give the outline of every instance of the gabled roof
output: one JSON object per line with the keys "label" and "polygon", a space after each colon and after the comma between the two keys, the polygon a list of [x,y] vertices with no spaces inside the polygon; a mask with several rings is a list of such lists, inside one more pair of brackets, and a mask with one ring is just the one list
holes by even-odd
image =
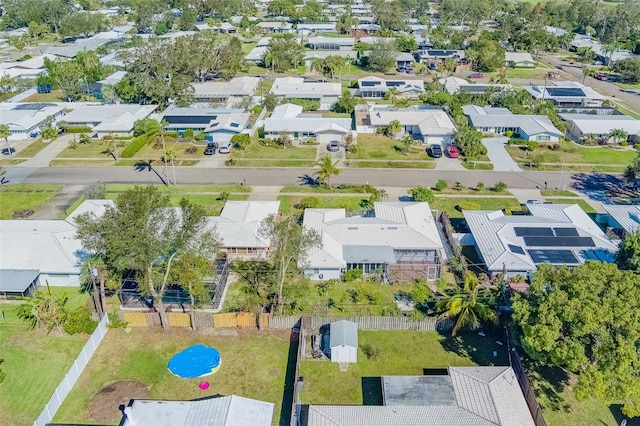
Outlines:
{"label": "gabled roof", "polygon": [[507,62],[520,63],[524,62],[535,63],[534,59],[533,58],[530,53],[526,52],[516,52],[508,51],[510,52],[505,52],[505,61]]}
{"label": "gabled roof", "polygon": [[358,348],[358,326],[355,322],[343,320],[330,323],[330,347],[332,347],[344,345]]}
{"label": "gabled roof", "polygon": [[241,76],[243,77],[235,77],[228,81],[208,81],[200,83],[191,83],[194,90],[193,96],[198,97],[222,97],[234,95],[239,96],[251,96],[256,90],[260,81],[260,77]]}
{"label": "gabled roof", "polygon": [[355,38],[349,37],[324,37],[318,36],[316,37],[312,37],[308,38],[307,43],[311,45],[328,44],[336,44],[342,46],[353,46],[355,42]]}
{"label": "gabled roof", "polygon": [[474,105],[467,105],[463,107],[463,112],[468,116],[472,126],[477,128],[488,127],[509,127],[518,128],[530,136],[543,133],[559,136],[563,136],[563,133],[555,127],[548,117],[541,115],[526,115],[512,114],[508,109],[504,108],[481,107]]}
{"label": "gabled roof", "polygon": [[25,131],[39,125],[50,116],[56,116],[64,110],[64,106],[55,104],[45,103],[35,103],[31,104],[27,103],[14,104],[10,103],[2,103],[0,106],[0,123],[5,124],[13,131]]}
{"label": "gabled roof", "polygon": [[315,133],[328,131],[345,134],[351,131],[351,118],[326,118],[319,116],[306,116],[302,114],[302,108],[292,104],[282,104],[275,108],[271,117],[264,120],[264,128],[265,132],[270,133],[289,132],[288,133],[296,132]]}
{"label": "gabled roof", "polygon": [[122,426],[144,425],[165,426],[271,426],[275,404],[233,395],[229,396],[190,401],[144,400],[132,400],[125,409],[126,416],[121,423]]}
{"label": "gabled roof", "polygon": [[154,112],[158,105],[145,105],[123,104],[118,105],[112,104],[106,104],[104,105],[85,105],[76,107],[73,111],[65,115],[64,120],[70,123],[99,123],[98,125],[108,122],[112,122],[110,129],[105,130],[119,130],[124,126],[123,130],[130,131],[133,127],[133,122],[146,118]]}
{"label": "gabled roof", "polygon": [[270,90],[271,93],[277,96],[292,98],[319,98],[327,96],[340,96],[342,89],[340,83],[329,83],[305,82],[304,78],[290,77],[284,77],[282,78],[276,78]]}
{"label": "gabled roof", "polygon": [[228,201],[219,216],[208,217],[208,223],[214,227],[223,247],[235,247],[264,248],[269,246],[270,242],[258,233],[259,223],[270,215],[277,215],[280,201]]}
{"label": "gabled roof", "polygon": [[640,205],[603,205],[604,208],[613,219],[628,233],[633,233],[640,232]]}
{"label": "gabled roof", "polygon": [[429,134],[430,131],[436,131],[437,134],[452,134],[456,129],[454,124],[445,111],[441,109],[419,109],[397,110],[389,110],[377,109],[369,113],[370,121],[372,126],[387,126],[391,121],[398,120],[402,126],[418,126],[423,134]]}

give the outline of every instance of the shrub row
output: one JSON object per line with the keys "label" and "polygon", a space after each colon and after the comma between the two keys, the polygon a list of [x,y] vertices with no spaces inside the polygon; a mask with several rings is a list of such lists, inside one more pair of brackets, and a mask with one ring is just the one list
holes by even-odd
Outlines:
{"label": "shrub row", "polygon": [[126,147],[122,152],[121,155],[122,158],[131,158],[143,147],[152,140],[155,134],[143,134],[134,138]]}
{"label": "shrub row", "polygon": [[92,131],[91,127],[85,126],[82,126],[78,127],[69,127],[65,128],[65,132],[74,134],[81,133],[91,133]]}

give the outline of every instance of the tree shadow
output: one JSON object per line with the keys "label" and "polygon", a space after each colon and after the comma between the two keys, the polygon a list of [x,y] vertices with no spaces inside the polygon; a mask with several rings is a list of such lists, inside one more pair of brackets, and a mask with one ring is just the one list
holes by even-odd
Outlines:
{"label": "tree shadow", "polygon": [[363,402],[362,404],[366,406],[383,406],[383,399],[381,377],[362,377],[361,380],[362,394]]}
{"label": "tree shadow", "polygon": [[300,183],[300,185],[305,186],[310,186],[314,187],[320,185],[320,181],[318,177],[314,177],[310,175],[306,174],[302,176],[297,177]]}
{"label": "tree shadow", "polygon": [[161,176],[153,166],[152,164],[154,160],[150,160],[146,161],[140,160],[135,163],[134,168],[137,172],[142,172],[146,171],[155,173],[155,174],[163,184],[168,186],[168,182]]}
{"label": "tree shadow", "polygon": [[290,337],[290,342],[287,361],[287,367],[285,377],[281,409],[279,423],[280,426],[286,426],[290,425],[294,392],[297,381],[297,377],[295,377],[296,371],[297,356],[299,345],[299,333],[292,331]]}
{"label": "tree shadow", "polygon": [[586,174],[588,173],[574,173],[572,177],[570,186],[577,190],[588,192],[588,191],[612,189],[618,188],[626,184],[625,180],[619,176],[610,174],[600,173]]}
{"label": "tree shadow", "polygon": [[569,404],[564,404],[564,399],[561,394],[564,390],[566,386],[569,386],[569,374],[563,369],[558,367],[544,366],[538,366],[534,368],[528,367],[531,376],[536,376],[537,380],[533,380],[532,383],[537,398],[544,397],[542,401],[538,400],[544,408],[556,411],[570,412],[571,408]]}
{"label": "tree shadow", "polygon": [[621,412],[622,404],[610,404],[609,408],[614,418],[615,418],[616,424],[622,424],[623,420],[627,420],[626,426],[640,426],[640,417],[635,417],[630,419]]}
{"label": "tree shadow", "polygon": [[499,366],[509,366],[509,362],[508,351],[504,336],[499,330],[483,329],[485,330],[468,331],[462,332],[453,338],[448,331],[443,335],[443,339],[440,342],[443,348],[447,351],[469,359],[475,363],[482,366],[496,365]]}

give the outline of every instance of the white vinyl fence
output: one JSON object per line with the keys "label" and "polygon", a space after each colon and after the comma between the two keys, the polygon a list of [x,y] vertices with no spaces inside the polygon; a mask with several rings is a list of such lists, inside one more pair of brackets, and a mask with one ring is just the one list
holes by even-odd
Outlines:
{"label": "white vinyl fence", "polygon": [[34,423],[34,426],[45,426],[51,422],[56,413],[71,390],[107,332],[107,325],[109,324],[108,315],[104,316],[67,373],[44,408],[40,415]]}

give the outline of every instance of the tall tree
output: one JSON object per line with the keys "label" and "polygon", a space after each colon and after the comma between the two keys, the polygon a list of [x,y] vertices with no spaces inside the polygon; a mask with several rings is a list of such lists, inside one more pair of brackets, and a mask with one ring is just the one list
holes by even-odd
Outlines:
{"label": "tall tree", "polygon": [[616,261],[619,267],[624,270],[630,270],[640,272],[640,232],[636,232],[631,234],[627,234],[620,245],[617,253],[616,254]]}
{"label": "tall tree", "polygon": [[199,253],[188,253],[177,258],[171,272],[171,282],[180,286],[186,290],[190,298],[190,305],[189,312],[192,331],[197,329],[195,318],[195,310],[201,307],[209,297],[209,289],[206,285],[205,278],[210,272],[212,268],[209,259]]}
{"label": "tall tree", "polygon": [[473,329],[477,329],[484,322],[495,323],[497,319],[495,311],[478,299],[480,292],[484,288],[473,272],[466,272],[463,291],[439,302],[437,307],[441,314],[441,318],[455,318],[455,324],[452,330],[453,337],[462,329],[466,327]]}
{"label": "tall tree", "polygon": [[118,270],[134,270],[140,290],[152,296],[156,308],[159,312],[163,328],[169,327],[162,298],[168,285],[172,264],[176,259],[197,252],[204,256],[212,255],[217,244],[214,231],[207,228],[204,207],[188,202],[185,198],[181,200],[179,209],[169,208],[170,202],[169,197],[161,194],[157,188],[152,186],[137,186],[132,189],[124,192],[116,199],[115,206],[107,208],[102,217],[98,218],[89,214],[82,215],[77,218],[77,236],[86,250],[107,259],[108,263]]}
{"label": "tall tree", "polygon": [[285,280],[292,267],[303,266],[299,264],[303,256],[307,254],[309,250],[319,245],[319,237],[314,230],[303,228],[293,216],[289,216],[278,221],[274,215],[270,215],[261,222],[258,233],[262,238],[270,241],[270,256],[276,272],[278,289],[278,303],[279,315],[283,314],[284,305],[283,292]]}
{"label": "tall tree", "polygon": [[318,177],[320,183],[325,184],[330,188],[331,188],[330,180],[331,176],[340,174],[343,171],[337,167],[339,161],[333,162],[330,154],[322,157],[318,160],[317,165],[321,168],[315,173]]}
{"label": "tall tree", "polygon": [[570,269],[546,264],[540,265],[526,294],[516,295],[512,303],[514,320],[522,331],[521,343],[524,349],[533,360],[547,365],[563,367],[578,375],[578,382],[574,388],[577,398],[581,400],[593,397],[605,397],[609,400],[624,400],[623,413],[631,417],[639,415],[640,411],[637,402],[637,391],[640,387],[640,354],[637,349],[640,333],[640,281],[636,272],[620,271],[616,265],[593,261],[589,261],[583,265]]}
{"label": "tall tree", "polygon": [[66,313],[66,306],[68,299],[67,294],[59,295],[52,293],[48,283],[46,283],[46,289],[36,290],[32,296],[28,298],[20,298],[25,302],[17,307],[17,317],[27,323],[30,329],[40,328],[45,330],[49,333],[54,330],[59,331],[63,329]]}
{"label": "tall tree", "polygon": [[270,41],[264,60],[266,66],[277,72],[283,72],[296,67],[302,62],[304,53],[304,48],[294,36],[293,34],[284,34],[274,36]]}
{"label": "tall tree", "polygon": [[396,62],[396,49],[395,40],[391,39],[377,39],[371,46],[371,50],[369,54],[368,66],[371,71],[380,72],[384,72],[395,66]]}
{"label": "tall tree", "polygon": [[6,124],[0,124],[0,138],[4,139],[11,158],[13,158],[13,153],[12,148],[9,143],[8,138],[11,134],[11,132],[9,128]]}

